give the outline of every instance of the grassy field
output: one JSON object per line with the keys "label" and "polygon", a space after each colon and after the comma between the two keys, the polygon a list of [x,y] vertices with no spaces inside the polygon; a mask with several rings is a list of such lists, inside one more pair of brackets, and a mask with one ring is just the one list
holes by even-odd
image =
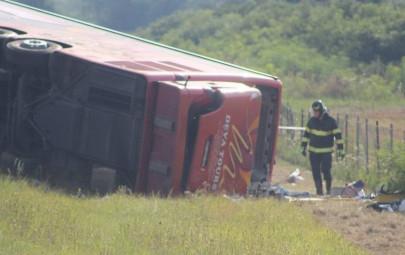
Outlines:
{"label": "grassy field", "polygon": [[[382,129],[382,133],[387,136],[388,129],[390,124],[394,124],[394,136],[396,140],[401,141],[404,139],[403,132],[405,132],[405,118],[403,117],[405,113],[405,100],[400,99],[394,100],[388,100],[383,102],[373,101],[340,100],[329,98],[323,98],[323,100],[326,104],[331,115],[336,118],[339,113],[342,121],[344,120],[344,115],[348,113],[350,125],[349,126],[354,136],[355,123],[357,115],[360,119],[362,128],[364,125],[364,121],[367,117],[372,128],[376,121],[378,120]],[[297,125],[300,125],[300,114],[301,110],[305,111],[306,116],[314,99],[306,99],[288,98],[283,100],[283,103],[291,108],[297,116],[298,121]],[[343,124],[340,128],[344,129]]]}
{"label": "grassy field", "polygon": [[365,254],[365,252],[351,244],[338,234],[323,226],[307,212],[293,205],[268,199],[264,200],[240,200],[234,201],[221,197],[201,197],[174,199],[167,199],[138,197],[119,194],[103,198],[79,198],[48,191],[43,187],[35,187],[23,181],[15,181],[0,176],[0,254],[159,254]]}

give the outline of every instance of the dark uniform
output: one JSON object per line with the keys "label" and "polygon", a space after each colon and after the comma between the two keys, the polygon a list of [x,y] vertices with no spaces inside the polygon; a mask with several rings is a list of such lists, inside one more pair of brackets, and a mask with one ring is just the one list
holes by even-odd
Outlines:
{"label": "dark uniform", "polygon": [[321,173],[322,171],[326,186],[327,194],[330,194],[332,183],[331,166],[332,168],[332,153],[334,150],[334,142],[336,138],[337,150],[338,148],[337,155],[342,158],[344,157],[342,134],[338,127],[335,119],[328,114],[322,104],[320,118],[312,117],[307,124],[302,142],[303,154],[306,155],[306,149],[309,141],[308,151],[310,152],[310,161],[317,194],[319,195],[323,195],[323,191]]}

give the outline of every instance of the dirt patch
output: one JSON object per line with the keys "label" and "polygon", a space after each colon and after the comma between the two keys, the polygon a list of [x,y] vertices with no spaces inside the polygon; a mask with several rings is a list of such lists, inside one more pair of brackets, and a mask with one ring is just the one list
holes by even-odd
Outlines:
{"label": "dirt patch", "polygon": [[378,213],[371,209],[366,208],[367,203],[356,201],[349,201],[345,200],[341,201],[329,200],[328,201],[297,203],[297,205],[304,208],[312,213],[322,223],[332,229],[342,234],[345,238],[366,249],[372,254],[397,255],[405,254],[405,216],[400,214],[392,213]]}
{"label": "dirt patch", "polygon": [[[328,227],[341,234],[348,240],[366,249],[372,254],[395,255],[400,255],[405,254],[405,215],[393,213],[378,213],[371,209],[367,209],[367,203],[353,200],[338,200],[330,199],[325,201],[313,202],[295,202],[298,206],[303,208],[313,214],[315,218]],[[314,193],[314,187],[311,172],[305,169],[301,170],[305,181],[300,182],[295,185],[290,184],[286,182],[289,173],[296,169],[294,166],[288,163],[279,160],[274,170],[273,183],[279,183],[288,190],[299,191],[306,191]],[[334,186],[342,186],[343,183],[336,181]]]}
{"label": "dirt patch", "polygon": [[299,182],[295,184],[291,184],[287,182],[287,179],[290,173],[292,173],[297,167],[294,166],[286,162],[279,159],[276,164],[274,168],[272,179],[272,183],[275,184],[280,184],[285,188],[292,191],[305,191],[309,192],[314,193],[315,189],[313,184],[311,172],[305,169],[305,170],[300,168],[301,170],[301,176],[304,177],[304,180]]}
{"label": "dirt patch", "polygon": [[[315,186],[314,186],[312,174],[310,170],[292,165],[280,159],[278,159],[273,172],[272,183],[275,184],[280,184],[288,190],[293,191],[304,191],[312,193],[310,194],[315,194]],[[295,184],[288,183],[287,180],[288,176],[297,168],[300,168],[301,172],[301,176],[304,177],[304,181],[299,181]],[[344,184],[343,182],[335,179],[333,182],[333,186],[343,186]],[[333,175],[333,168],[332,173]]]}

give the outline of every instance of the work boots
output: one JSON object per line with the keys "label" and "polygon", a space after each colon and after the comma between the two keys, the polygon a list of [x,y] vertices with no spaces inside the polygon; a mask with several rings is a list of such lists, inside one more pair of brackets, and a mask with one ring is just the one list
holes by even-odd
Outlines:
{"label": "work boots", "polygon": [[315,181],[316,192],[318,194],[316,195],[323,196],[323,193],[322,180],[319,180]]}
{"label": "work boots", "polygon": [[332,180],[326,180],[326,185],[327,195],[331,195],[331,192]]}

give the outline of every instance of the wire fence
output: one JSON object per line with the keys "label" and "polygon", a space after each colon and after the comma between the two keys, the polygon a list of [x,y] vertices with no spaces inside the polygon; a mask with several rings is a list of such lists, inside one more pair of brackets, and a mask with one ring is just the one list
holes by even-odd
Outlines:
{"label": "wire fence", "polygon": [[[383,150],[385,151],[392,152],[396,149],[396,145],[400,142],[405,143],[405,131],[404,127],[396,127],[394,123],[382,123],[377,120],[372,120],[358,116],[345,113],[331,114],[336,120],[344,138],[346,157],[343,163],[349,163],[355,165],[358,169],[362,168],[368,170],[373,167],[380,170],[380,165],[379,152]],[[293,127],[304,127],[311,116],[309,112],[302,109],[298,111],[293,111],[289,106],[283,106],[280,119],[280,126]],[[290,129],[282,129],[279,133],[282,139],[286,139],[290,142],[284,144],[296,147],[302,139],[304,131],[302,129],[298,130]],[[295,150],[298,148],[290,148]]]}

